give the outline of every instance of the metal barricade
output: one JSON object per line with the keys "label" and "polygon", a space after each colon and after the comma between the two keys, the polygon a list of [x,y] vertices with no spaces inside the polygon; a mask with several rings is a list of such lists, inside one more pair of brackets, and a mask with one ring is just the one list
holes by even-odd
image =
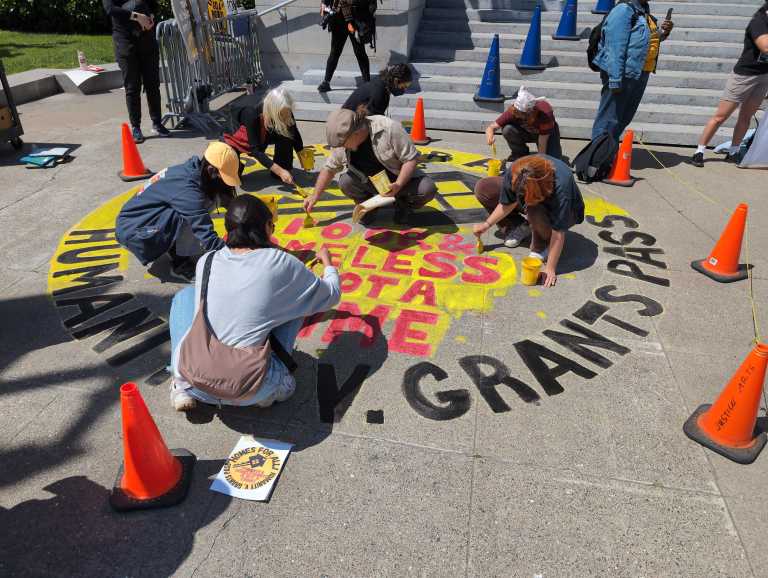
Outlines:
{"label": "metal barricade", "polygon": [[206,134],[222,127],[217,125],[209,106],[210,101],[230,91],[244,88],[251,91],[263,82],[257,30],[260,18],[256,11],[247,11],[216,19],[190,23],[192,28],[187,34],[186,42],[175,19],[159,22],[156,33],[160,51],[161,70],[163,74],[168,112],[163,120],[171,120],[176,124],[188,122]]}

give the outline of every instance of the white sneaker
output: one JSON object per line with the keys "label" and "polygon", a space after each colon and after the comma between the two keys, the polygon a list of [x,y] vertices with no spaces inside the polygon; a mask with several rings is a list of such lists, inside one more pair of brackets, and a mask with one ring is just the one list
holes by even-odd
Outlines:
{"label": "white sneaker", "polygon": [[546,262],[546,261],[548,257],[549,249],[548,247],[543,250],[544,251],[539,252],[535,251],[530,251],[528,257],[536,258],[541,260],[542,262]]}
{"label": "white sneaker", "polygon": [[197,406],[197,400],[184,389],[181,388],[176,385],[175,380],[172,380],[170,391],[170,399],[172,405],[176,411],[184,412],[192,410]]}
{"label": "white sneaker", "polygon": [[523,222],[514,227],[510,228],[504,240],[504,245],[509,248],[514,248],[519,246],[524,241],[531,236],[531,232],[529,224],[524,221]]}

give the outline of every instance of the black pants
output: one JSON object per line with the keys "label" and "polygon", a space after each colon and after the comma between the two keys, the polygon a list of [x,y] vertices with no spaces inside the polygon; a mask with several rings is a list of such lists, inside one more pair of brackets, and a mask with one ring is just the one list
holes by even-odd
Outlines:
{"label": "black pants", "polygon": [[364,82],[370,81],[370,67],[369,60],[364,47],[347,29],[347,24],[341,16],[337,14],[331,20],[329,24],[329,28],[331,35],[331,50],[327,62],[325,76],[325,82],[330,83],[347,40],[349,38],[353,48]]}
{"label": "black pants", "polygon": [[292,131],[294,138],[288,138],[276,132],[272,131],[267,132],[266,144],[274,144],[274,155],[273,162],[289,172],[293,169],[293,153],[294,149],[300,151],[303,147],[302,140],[297,128]]}
{"label": "black pants", "polygon": [[141,123],[141,104],[140,100],[142,85],[145,89],[150,118],[154,124],[159,124],[162,118],[159,71],[159,48],[153,31],[143,32],[138,35],[113,34],[113,42],[117,61],[122,73],[127,107],[131,125],[138,128]]}
{"label": "black pants", "polygon": [[[531,153],[526,143],[538,143],[538,136],[529,132],[521,127],[511,123],[503,127],[502,134],[509,146],[511,153],[508,160],[512,161]],[[548,140],[546,151],[538,151],[561,160],[562,154],[559,126],[555,123],[555,127]]]}

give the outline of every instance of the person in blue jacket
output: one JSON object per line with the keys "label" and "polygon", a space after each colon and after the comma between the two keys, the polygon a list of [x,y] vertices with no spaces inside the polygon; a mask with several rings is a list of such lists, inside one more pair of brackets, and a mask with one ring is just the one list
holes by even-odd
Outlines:
{"label": "person in blue jacket", "polygon": [[241,184],[239,173],[240,162],[236,151],[223,142],[212,142],[206,150],[203,158],[193,157],[184,163],[167,168],[148,180],[141,190],[123,206],[116,220],[116,239],[135,255],[144,266],[153,262],[166,253],[170,255],[172,271],[178,276],[186,280],[193,279],[197,257],[205,252],[220,249],[225,244],[215,231],[210,212],[216,205],[227,206],[235,196],[235,188]]}
{"label": "person in blue jacket", "polygon": [[673,28],[672,19],[665,19],[659,28],[657,21],[651,14],[647,0],[627,0],[619,3],[613,8],[604,21],[598,51],[593,61],[601,70],[602,92],[599,106],[592,130],[593,139],[605,133],[610,133],[617,142],[623,132],[633,119],[642,99],[651,73],[656,71],[661,42],[667,39]]}

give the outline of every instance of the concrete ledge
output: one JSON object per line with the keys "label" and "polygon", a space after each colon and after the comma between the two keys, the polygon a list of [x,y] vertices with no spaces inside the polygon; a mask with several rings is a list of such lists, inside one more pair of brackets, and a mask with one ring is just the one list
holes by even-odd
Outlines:
{"label": "concrete ledge", "polygon": [[116,63],[101,65],[106,70],[78,86],[67,77],[62,69],[49,69],[41,68],[7,76],[11,88],[15,104],[19,105],[49,97],[62,92],[69,92],[89,94],[111,90],[122,86],[122,76]]}

